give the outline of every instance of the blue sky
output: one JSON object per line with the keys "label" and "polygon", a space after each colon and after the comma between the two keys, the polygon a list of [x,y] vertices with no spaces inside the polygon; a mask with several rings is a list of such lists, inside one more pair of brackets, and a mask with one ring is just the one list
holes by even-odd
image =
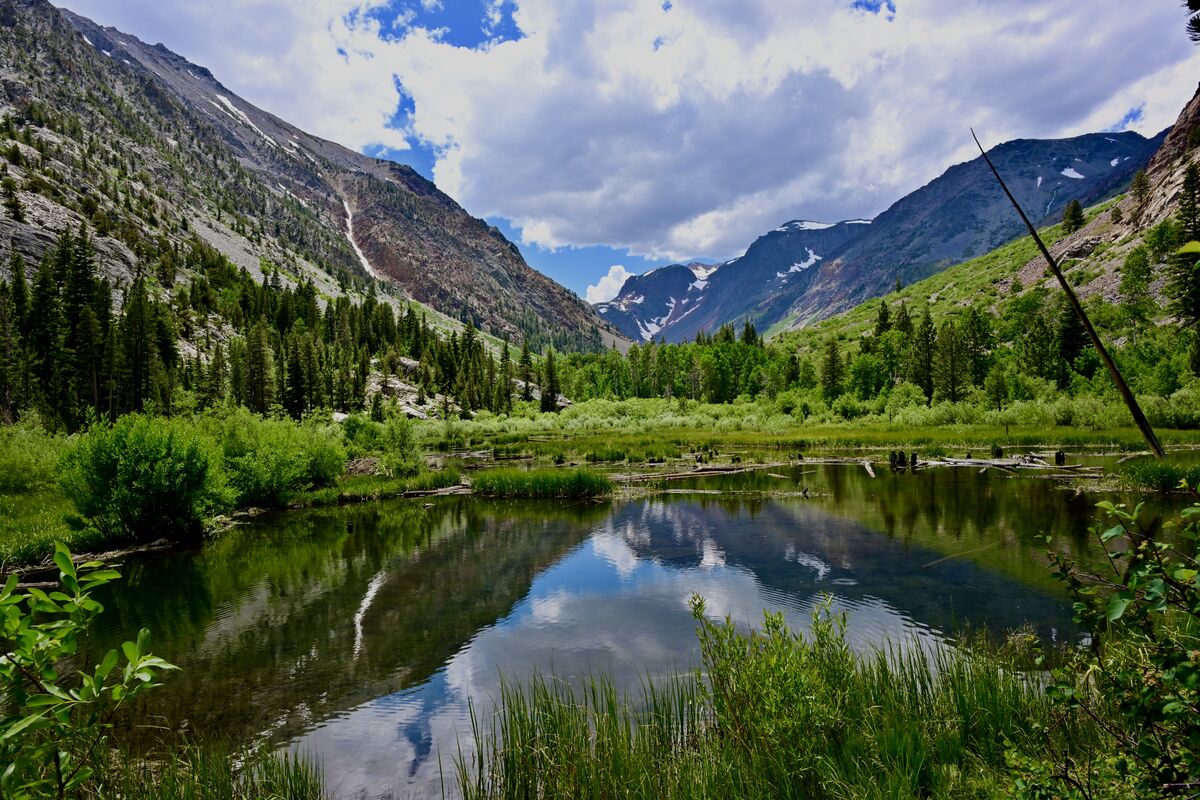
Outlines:
{"label": "blue sky", "polygon": [[529,263],[580,294],[611,295],[625,275],[675,261],[720,261],[740,254],[755,237],[789,219],[835,220],[876,215],[899,198],[972,155],[971,126],[991,144],[1019,137],[1056,137],[1127,128],[1151,135],[1171,123],[1195,90],[1200,58],[1184,32],[1185,16],[1175,0],[1148,0],[1132,15],[1125,0],[740,0],[225,0],[220,14],[193,0],[62,0],[75,11],[176,51],[207,68],[241,97],[316,134],[358,150],[412,165],[477,216],[486,218],[519,244]]}

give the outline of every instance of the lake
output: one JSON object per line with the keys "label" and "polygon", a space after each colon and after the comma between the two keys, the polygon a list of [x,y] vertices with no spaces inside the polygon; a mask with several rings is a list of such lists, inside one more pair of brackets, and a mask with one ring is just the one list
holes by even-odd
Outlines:
{"label": "lake", "polygon": [[1056,547],[1085,555],[1096,495],[1064,489],[1054,481],[963,468],[868,476],[860,465],[797,466],[676,482],[671,493],[602,503],[488,501],[465,497],[401,501],[263,516],[196,550],[137,556],[121,565],[125,579],[104,590],[94,646],[109,647],[149,626],[154,652],[181,666],[120,727],[131,744],[152,741],[168,730],[306,752],[321,762],[335,797],[440,796],[442,775],[453,779],[452,757],[470,740],[469,701],[485,716],[504,679],[519,681],[535,669],[573,678],[604,670],[629,688],[694,668],[698,652],[688,598],[701,594],[711,615],[755,625],[765,609],[779,611],[799,630],[824,598],[848,615],[848,639],[860,651],[891,641],[922,647],[939,647],[965,628],[1001,633],[1024,626],[1052,642],[1079,642],[1086,635],[1072,624],[1070,608],[1047,569],[1040,535],[1054,534]]}

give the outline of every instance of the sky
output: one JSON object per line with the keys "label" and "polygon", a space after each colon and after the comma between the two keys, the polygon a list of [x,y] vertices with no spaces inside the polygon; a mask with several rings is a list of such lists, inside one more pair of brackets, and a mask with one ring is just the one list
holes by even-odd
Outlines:
{"label": "sky", "polygon": [[519,245],[528,263],[593,302],[613,297],[626,276],[674,261],[721,261],[741,254],[757,236],[790,219],[869,218],[972,154],[971,125],[986,143],[1128,129],[1152,135],[1174,122],[1200,77],[1200,49],[1189,42],[1179,0],[1108,0],[447,0],[224,0],[220,5],[182,0],[59,0],[76,12],[172,50],[205,67],[240,96],[310,132],[366,153],[411,164],[477,216],[485,217]]}

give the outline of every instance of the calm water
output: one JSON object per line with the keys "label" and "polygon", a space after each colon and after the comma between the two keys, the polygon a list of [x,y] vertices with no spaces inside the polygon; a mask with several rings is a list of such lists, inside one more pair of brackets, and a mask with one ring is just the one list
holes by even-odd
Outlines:
{"label": "calm water", "polygon": [[[153,630],[154,651],[182,667],[126,724],[132,740],[153,740],[164,728],[299,749],[320,758],[337,797],[437,796],[460,737],[469,737],[467,699],[485,709],[498,693],[501,675],[516,680],[536,669],[573,677],[602,669],[627,684],[692,668],[698,652],[687,600],[695,592],[706,598],[710,614],[753,624],[770,608],[803,628],[814,605],[826,594],[849,615],[849,635],[858,649],[898,638],[931,647],[965,626],[1003,631],[1028,624],[1049,641],[1079,640],[1067,605],[1049,576],[1034,535],[1056,533],[1059,546],[1079,553],[1088,546],[1086,531],[1096,497],[1064,491],[1044,479],[1011,480],[961,469],[869,478],[861,467],[825,466],[766,471],[678,484],[679,488],[728,490],[734,494],[677,494],[614,504],[498,503],[451,497],[430,505],[407,501],[266,518],[193,552],[147,557],[124,564],[125,579],[106,593],[97,644],[107,646],[145,626]],[[808,488],[810,495],[761,500],[763,488],[796,492]]]}

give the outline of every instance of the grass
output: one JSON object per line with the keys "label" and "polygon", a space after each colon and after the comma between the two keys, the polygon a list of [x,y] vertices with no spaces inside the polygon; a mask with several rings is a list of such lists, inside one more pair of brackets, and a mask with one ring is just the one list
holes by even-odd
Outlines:
{"label": "grass", "polygon": [[[814,613],[811,634],[798,637],[784,627],[781,616],[767,615],[762,632],[743,633],[728,620],[714,624],[703,617],[703,603],[693,600],[699,627],[703,670],[694,677],[644,684],[639,697],[623,696],[606,677],[592,677],[577,688],[558,678],[536,678],[525,687],[504,686],[499,708],[489,723],[472,717],[477,756],[459,756],[455,764],[458,784],[467,800],[534,797],[625,798],[689,798],[696,797],[783,798],[1008,797],[1014,793],[1007,750],[1036,754],[1046,742],[1038,727],[1051,721],[1051,709],[1036,677],[1022,670],[1030,656],[1021,645],[938,650],[931,655],[917,650],[883,650],[859,659],[846,645],[844,621],[825,612]],[[1103,746],[1098,729],[1073,725],[1049,728],[1056,743],[1083,749]]]}
{"label": "grass", "polygon": [[101,766],[95,786],[83,795],[99,799],[119,797],[123,800],[196,800],[200,798],[219,798],[223,800],[320,800],[324,797],[323,778],[319,771],[302,758],[286,754],[270,754],[263,756],[230,755],[218,750],[187,745],[162,760],[128,756],[112,756],[110,762]]}
{"label": "grass", "polygon": [[480,496],[507,498],[594,498],[610,495],[614,485],[607,477],[583,469],[567,470],[548,469],[527,471],[511,469],[494,469],[481,472],[474,476],[472,483],[473,492]]}
{"label": "grass", "polygon": [[1133,460],[1120,466],[1120,474],[1135,486],[1164,493],[1179,489],[1182,481],[1186,480],[1188,485],[1194,487],[1200,484],[1200,463],[1181,463],[1147,457]]}
{"label": "grass", "polygon": [[310,491],[298,498],[296,505],[303,507],[317,507],[402,497],[407,493],[430,491],[457,486],[461,483],[461,475],[455,468],[423,472],[412,478],[395,478],[379,475],[367,475],[342,478],[337,485]]}

